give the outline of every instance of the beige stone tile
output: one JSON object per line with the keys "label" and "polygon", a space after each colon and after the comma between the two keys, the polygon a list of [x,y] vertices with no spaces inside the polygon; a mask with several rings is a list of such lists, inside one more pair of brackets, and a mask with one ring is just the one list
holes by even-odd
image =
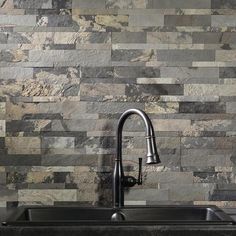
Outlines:
{"label": "beige stone tile", "polygon": [[180,119],[167,119],[169,120],[163,119],[154,119],[153,122],[154,130],[157,131],[183,131],[189,128],[190,128],[191,122],[190,120]]}
{"label": "beige stone tile", "polygon": [[6,135],[6,124],[5,120],[0,120],[0,137],[5,137]]}
{"label": "beige stone tile", "polygon": [[41,141],[39,137],[6,137],[6,146],[8,149],[8,154],[40,154],[41,152]]}
{"label": "beige stone tile", "polygon": [[77,190],[58,190],[52,189],[48,190],[40,189],[35,190],[37,189],[28,190],[30,189],[26,189],[24,190],[19,190],[18,193],[18,200],[21,201],[29,202],[38,201],[46,202],[50,204],[51,203],[55,201],[76,201],[77,199]]}

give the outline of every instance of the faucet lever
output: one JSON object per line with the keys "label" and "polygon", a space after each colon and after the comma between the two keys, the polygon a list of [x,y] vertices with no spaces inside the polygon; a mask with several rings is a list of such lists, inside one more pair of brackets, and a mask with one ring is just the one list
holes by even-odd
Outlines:
{"label": "faucet lever", "polygon": [[142,158],[139,158],[139,170],[137,183],[138,185],[142,185]]}
{"label": "faucet lever", "polygon": [[138,185],[142,185],[142,158],[139,158],[139,166],[138,175],[138,179],[134,178],[136,177],[130,176],[124,176],[123,179],[123,186],[126,187],[132,187],[136,184]]}

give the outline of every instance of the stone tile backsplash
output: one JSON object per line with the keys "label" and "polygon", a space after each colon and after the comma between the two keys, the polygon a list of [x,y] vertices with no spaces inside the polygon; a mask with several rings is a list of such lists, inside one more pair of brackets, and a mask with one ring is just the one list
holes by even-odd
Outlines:
{"label": "stone tile backsplash", "polygon": [[[144,166],[143,180],[144,184],[125,191],[127,203],[148,204],[215,204],[221,206],[236,206],[236,44],[236,4],[234,0],[35,0],[0,0],[0,206],[12,206],[28,204],[58,205],[71,203],[82,205],[111,205],[111,182],[113,163],[115,152],[115,132],[118,119],[121,113],[130,108],[137,108],[145,110],[152,120],[156,134],[161,163],[157,165]],[[137,176],[137,168],[138,157],[145,157],[145,142],[142,122],[134,116],[125,126],[123,148],[125,173]]]}

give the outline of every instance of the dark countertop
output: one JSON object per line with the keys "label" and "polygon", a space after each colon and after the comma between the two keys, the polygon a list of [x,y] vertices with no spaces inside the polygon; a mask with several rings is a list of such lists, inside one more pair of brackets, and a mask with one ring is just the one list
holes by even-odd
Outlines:
{"label": "dark countertop", "polygon": [[[103,236],[144,236],[148,235],[151,236],[212,236],[236,236],[236,226],[229,225],[219,226],[215,225],[211,226],[210,225],[202,226],[179,226],[175,225],[169,226],[160,225],[156,226],[151,225],[130,226],[124,226],[118,225],[116,226],[52,226],[48,227],[42,226],[24,226],[20,227],[6,226],[0,226],[0,236],[63,236],[67,235],[72,236],[79,236],[83,235],[87,236],[94,236],[92,235]],[[7,216],[12,211],[8,211],[4,208],[0,208],[0,218],[1,222],[5,220]],[[231,216],[236,221],[236,208],[222,209]]]}

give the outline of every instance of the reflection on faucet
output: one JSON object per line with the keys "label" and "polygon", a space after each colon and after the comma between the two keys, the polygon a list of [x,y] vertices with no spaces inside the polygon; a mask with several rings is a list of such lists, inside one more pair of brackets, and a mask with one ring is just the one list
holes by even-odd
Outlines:
{"label": "reflection on faucet", "polygon": [[122,132],[124,124],[127,118],[131,115],[136,114],[140,116],[143,120],[145,124],[146,130],[147,153],[147,157],[146,164],[155,164],[160,163],[159,154],[158,156],[156,145],[154,131],[152,124],[149,118],[146,113],[141,110],[137,109],[129,109],[122,114],[118,122],[117,131],[117,143],[116,150],[117,152],[115,161],[115,165],[113,175],[113,200],[114,208],[119,208],[124,206],[124,187],[131,187],[137,184],[142,184],[141,173],[141,159],[139,159],[139,176],[138,180],[131,176],[124,176],[124,173],[122,163]]}

